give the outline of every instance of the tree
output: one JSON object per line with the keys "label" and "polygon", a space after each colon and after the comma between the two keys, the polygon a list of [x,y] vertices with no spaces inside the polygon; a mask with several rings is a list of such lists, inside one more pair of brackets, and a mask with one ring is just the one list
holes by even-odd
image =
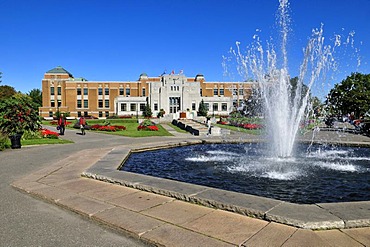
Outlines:
{"label": "tree", "polygon": [[263,100],[260,93],[257,88],[252,88],[251,93],[248,99],[246,100],[245,105],[246,110],[243,110],[243,113],[245,113],[245,115],[253,117],[258,116],[260,116],[263,112]]}
{"label": "tree", "polygon": [[354,112],[356,118],[364,114],[370,110],[370,106],[368,102],[370,102],[370,74],[353,73],[340,83],[335,85],[333,89],[328,94],[326,102],[326,106],[331,114],[342,115]]}
{"label": "tree", "polygon": [[7,85],[3,85],[1,86],[0,87],[0,100],[1,100],[9,98],[17,93],[15,89],[12,87]]}
{"label": "tree", "polygon": [[205,104],[203,99],[202,99],[199,105],[198,112],[198,116],[207,116],[208,112],[208,110]]}
{"label": "tree", "polygon": [[143,115],[145,118],[149,118],[152,117],[152,111],[148,102],[147,102],[145,106],[143,111]]}
{"label": "tree", "polygon": [[40,89],[33,89],[26,95],[29,95],[32,99],[35,104],[35,105],[37,108],[34,110],[38,111],[38,107],[40,107],[42,106],[42,93]]}

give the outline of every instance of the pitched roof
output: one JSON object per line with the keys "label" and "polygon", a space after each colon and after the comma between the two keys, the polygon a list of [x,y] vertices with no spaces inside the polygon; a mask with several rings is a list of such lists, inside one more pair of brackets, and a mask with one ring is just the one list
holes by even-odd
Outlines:
{"label": "pitched roof", "polygon": [[72,77],[74,76],[62,67],[60,66],[58,66],[54,68],[46,72],[46,73],[59,74],[67,74],[71,77]]}

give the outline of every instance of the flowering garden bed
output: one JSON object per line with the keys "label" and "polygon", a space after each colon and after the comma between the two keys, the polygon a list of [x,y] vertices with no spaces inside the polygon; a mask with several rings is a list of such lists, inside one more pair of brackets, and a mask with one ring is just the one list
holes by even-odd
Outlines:
{"label": "flowering garden bed", "polygon": [[140,130],[156,131],[160,130],[159,129],[158,127],[154,125],[146,126],[139,125],[137,129]]}
{"label": "flowering garden bed", "polygon": [[95,124],[89,127],[91,128],[89,129],[94,130],[105,131],[112,132],[126,130],[126,127],[125,126],[115,125],[105,125]]}
{"label": "flowering garden bed", "polygon": [[160,129],[154,124],[156,123],[154,123],[148,119],[144,120],[137,128],[137,130],[142,131],[140,130],[149,131],[157,131]]}
{"label": "flowering garden bed", "polygon": [[218,121],[217,123],[222,125],[226,125],[233,126],[246,129],[253,130],[262,129],[264,126],[261,124],[249,123],[236,123],[232,124],[228,122],[224,121]]}
{"label": "flowering garden bed", "polygon": [[46,129],[41,129],[40,131],[43,138],[46,138],[57,139],[59,135],[59,133]]}

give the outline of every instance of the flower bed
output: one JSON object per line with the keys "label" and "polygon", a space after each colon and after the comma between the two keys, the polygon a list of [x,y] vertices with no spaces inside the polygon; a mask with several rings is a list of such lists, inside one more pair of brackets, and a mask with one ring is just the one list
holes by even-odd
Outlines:
{"label": "flower bed", "polygon": [[140,130],[154,131],[158,131],[159,129],[158,127],[153,125],[147,126],[139,125],[137,129]]}
{"label": "flower bed", "polygon": [[41,129],[40,131],[43,138],[46,138],[57,139],[59,135],[59,133],[52,131],[51,131],[47,129]]}
{"label": "flower bed", "polygon": [[240,124],[239,127],[241,127],[245,129],[260,129],[264,127],[260,124],[253,124],[247,123],[249,124]]}
{"label": "flower bed", "polygon": [[157,131],[160,129],[154,124],[156,123],[154,123],[148,119],[144,120],[137,128],[137,130],[152,131]]}
{"label": "flower bed", "polygon": [[217,124],[226,125],[234,126],[237,127],[247,129],[253,130],[254,129],[262,129],[264,126],[262,124],[246,123],[231,123],[224,121],[218,121]]}
{"label": "flower bed", "polygon": [[90,127],[91,131],[92,130],[107,131],[112,132],[126,130],[126,127],[124,126],[114,125],[110,126],[112,125],[104,125],[96,124],[91,126]]}

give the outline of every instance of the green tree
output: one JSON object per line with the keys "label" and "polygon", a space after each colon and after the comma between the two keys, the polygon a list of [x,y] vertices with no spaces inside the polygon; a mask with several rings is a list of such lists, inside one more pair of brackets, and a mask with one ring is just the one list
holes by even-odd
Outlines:
{"label": "green tree", "polygon": [[143,115],[145,118],[149,118],[152,117],[152,113],[153,114],[149,104],[148,101],[145,106],[143,111]]}
{"label": "green tree", "polygon": [[335,85],[333,89],[329,93],[327,97],[326,104],[327,109],[331,114],[340,115],[346,114],[354,112],[356,118],[368,112],[370,108],[369,101],[370,103],[370,74],[353,73],[345,79],[340,83]]}
{"label": "green tree", "polygon": [[0,88],[0,100],[6,99],[9,98],[17,93],[15,89],[13,87],[6,85],[1,85]]}
{"label": "green tree", "polygon": [[32,99],[35,104],[35,105],[37,108],[34,110],[38,111],[38,107],[40,107],[42,106],[42,93],[40,89],[33,89],[26,95],[29,95]]}
{"label": "green tree", "polygon": [[202,99],[199,105],[198,112],[198,116],[207,116],[208,112],[208,110],[205,104],[203,99]]}
{"label": "green tree", "polygon": [[260,116],[263,112],[263,101],[261,97],[260,93],[257,88],[252,88],[251,93],[249,97],[246,101],[245,104],[245,110],[243,110],[243,113],[245,113],[245,115],[253,117],[256,116]]}

